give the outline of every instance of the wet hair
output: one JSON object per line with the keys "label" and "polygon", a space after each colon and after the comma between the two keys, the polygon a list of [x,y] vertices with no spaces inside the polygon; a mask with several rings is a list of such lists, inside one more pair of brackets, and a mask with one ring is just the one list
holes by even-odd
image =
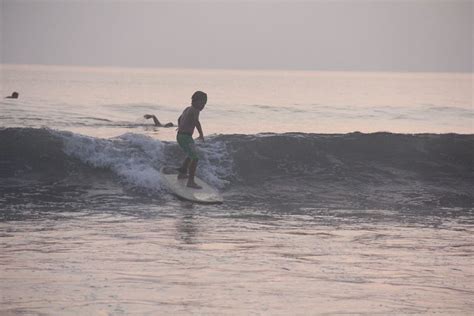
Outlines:
{"label": "wet hair", "polygon": [[196,101],[200,100],[205,101],[207,101],[207,94],[201,91],[197,91],[192,95],[192,99],[193,103]]}

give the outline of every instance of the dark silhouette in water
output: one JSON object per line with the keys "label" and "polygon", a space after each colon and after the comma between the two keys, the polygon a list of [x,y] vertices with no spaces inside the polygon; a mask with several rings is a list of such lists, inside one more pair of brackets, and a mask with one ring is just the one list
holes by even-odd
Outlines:
{"label": "dark silhouette in water", "polygon": [[18,99],[19,95],[19,93],[15,91],[16,92],[13,92],[11,96],[8,96],[4,98],[13,99]]}
{"label": "dark silhouette in water", "polygon": [[154,122],[155,126],[162,127],[173,127],[174,125],[174,124],[170,122],[165,124],[163,124],[159,121],[155,115],[145,114],[144,117],[145,119],[149,119],[152,118]]}

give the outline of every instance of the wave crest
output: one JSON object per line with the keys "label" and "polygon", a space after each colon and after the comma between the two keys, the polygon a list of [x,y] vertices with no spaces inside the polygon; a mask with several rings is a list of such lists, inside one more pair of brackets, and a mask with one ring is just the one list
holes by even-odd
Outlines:
{"label": "wave crest", "polygon": [[[326,135],[318,134],[289,133],[283,134],[231,135],[215,135],[197,146],[201,158],[197,174],[212,185],[224,191],[236,192],[249,201],[298,201],[310,203],[319,200],[332,203],[340,199],[349,200],[362,206],[381,200],[391,203],[421,203],[427,205],[467,206],[474,207],[474,196],[472,189],[474,181],[474,135],[442,134],[422,134],[414,135],[383,133],[366,134],[358,133]],[[35,179],[41,181],[68,181],[72,183],[78,179],[100,178],[108,177],[130,188],[158,195],[163,189],[158,169],[165,165],[179,165],[184,156],[175,142],[160,141],[140,134],[128,133],[112,139],[101,139],[67,132],[44,129],[12,128],[0,130],[0,177],[4,179]]]}

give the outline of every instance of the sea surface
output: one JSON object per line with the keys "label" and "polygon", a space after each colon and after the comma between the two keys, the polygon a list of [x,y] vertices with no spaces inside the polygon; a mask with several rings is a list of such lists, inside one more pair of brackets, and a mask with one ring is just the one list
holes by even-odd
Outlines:
{"label": "sea surface", "polygon": [[[415,314],[466,315],[474,313],[474,149],[473,74],[450,73],[373,73],[231,70],[104,68],[24,65],[0,65],[0,313],[4,315],[112,315],[203,314],[207,315],[262,314],[266,315]],[[163,186],[158,170],[165,165],[178,165],[184,157],[175,140],[175,128],[156,127],[142,115],[155,114],[162,123],[175,122],[196,89],[208,92],[208,103],[200,117],[206,141],[196,143],[200,158],[198,175],[221,192],[226,202],[220,205],[199,205],[177,199]],[[18,90],[20,99],[2,98]]]}

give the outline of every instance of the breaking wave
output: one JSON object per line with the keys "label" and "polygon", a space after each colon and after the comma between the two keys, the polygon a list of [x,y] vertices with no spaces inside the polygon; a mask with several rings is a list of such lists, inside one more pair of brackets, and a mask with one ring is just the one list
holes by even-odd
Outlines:
{"label": "breaking wave", "polygon": [[[239,196],[242,202],[267,203],[278,201],[297,201],[313,206],[322,201],[327,205],[343,205],[348,202],[357,207],[364,207],[419,204],[426,206],[474,207],[474,201],[474,135],[444,134],[420,134],[414,135],[383,133],[319,134],[287,133],[282,134],[232,135],[216,135],[197,145],[200,156],[198,175],[230,197]],[[160,196],[164,189],[161,182],[159,170],[164,165],[179,165],[184,156],[175,142],[165,142],[142,135],[130,133],[111,139],[96,138],[63,131],[26,128],[10,128],[0,130],[0,178],[2,182],[0,190],[6,190],[13,185],[28,185],[32,182],[59,183],[72,186],[80,184],[94,188],[94,183],[106,180],[133,191]]]}

